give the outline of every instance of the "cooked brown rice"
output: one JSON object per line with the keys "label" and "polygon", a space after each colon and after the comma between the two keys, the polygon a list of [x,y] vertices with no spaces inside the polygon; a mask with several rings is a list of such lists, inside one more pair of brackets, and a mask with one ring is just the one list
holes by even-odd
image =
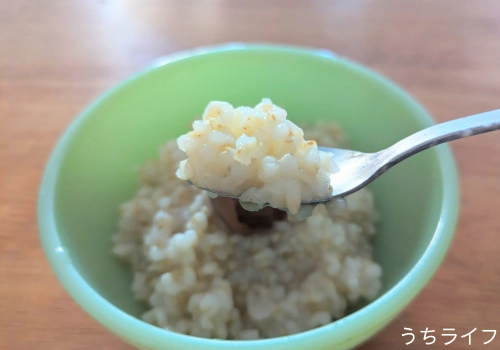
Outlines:
{"label": "cooked brown rice", "polygon": [[[284,221],[276,222],[269,233],[244,236],[229,231],[221,220],[215,216],[210,199],[206,193],[177,178],[176,171],[185,154],[178,147],[174,140],[161,147],[159,159],[146,164],[140,171],[140,187],[133,199],[122,205],[118,231],[113,237],[113,253],[130,263],[134,275],[132,287],[135,298],[146,301],[150,309],[142,316],[146,322],[177,332],[207,338],[238,339],[255,339],[289,335],[324,325],[344,316],[348,306],[362,299],[369,300],[375,298],[380,288],[381,267],[373,261],[369,239],[374,233],[375,213],[371,191],[364,189],[347,197],[347,209],[340,215],[329,214],[322,206],[316,208],[312,216],[301,222]],[[322,122],[306,134],[323,146],[336,147],[343,137],[334,124]]]}

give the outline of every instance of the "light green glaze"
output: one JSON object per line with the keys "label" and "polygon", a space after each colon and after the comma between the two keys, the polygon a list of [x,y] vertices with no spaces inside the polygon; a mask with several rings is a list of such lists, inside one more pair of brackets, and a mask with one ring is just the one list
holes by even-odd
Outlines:
{"label": "light green glaze", "polygon": [[432,276],[445,254],[453,234],[458,212],[458,190],[456,169],[449,148],[444,145],[430,149],[396,166],[372,184],[381,217],[378,235],[374,242],[376,260],[383,266],[383,293],[377,300],[342,319],[327,326],[292,336],[259,341],[222,341],[201,339],[169,332],[142,322],[137,318],[145,306],[134,301],[130,291],[131,275],[127,267],[111,255],[111,234],[116,231],[119,204],[130,198],[136,189],[136,175],[132,169],[157,156],[158,146],[186,131],[193,117],[199,116],[209,100],[224,100],[236,105],[254,105],[266,96],[288,111],[290,120],[300,122],[327,119],[337,120],[350,138],[352,148],[367,152],[379,150],[416,131],[432,124],[432,120],[419,105],[401,90],[380,76],[353,63],[324,51],[271,46],[231,44],[221,47],[198,50],[174,56],[113,89],[84,111],[63,136],[53,153],[43,178],[38,206],[40,234],[48,258],[60,281],[76,301],[99,322],[124,339],[143,349],[201,349],[205,350],[247,348],[260,349],[346,349],[361,343],[383,327],[408,304]]}

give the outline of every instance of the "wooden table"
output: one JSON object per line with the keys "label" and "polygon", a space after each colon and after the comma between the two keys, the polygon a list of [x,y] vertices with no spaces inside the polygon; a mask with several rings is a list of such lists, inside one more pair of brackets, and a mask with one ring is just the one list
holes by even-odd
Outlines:
{"label": "wooden table", "polygon": [[[0,349],[129,349],[129,347],[95,322],[67,295],[54,276],[43,254],[38,237],[35,209],[38,188],[43,167],[58,137],[78,112],[100,93],[136,71],[145,67],[155,58],[183,49],[230,41],[266,41],[328,48],[374,68],[409,90],[440,121],[500,108],[500,2],[475,0],[285,1],[179,1],[114,1],[110,0],[36,1],[0,1]],[[436,343],[428,347],[434,349],[500,349],[500,334],[488,345],[483,345],[491,336],[481,330],[500,330],[500,133],[493,133],[453,142],[452,147],[456,156],[461,177],[462,207],[456,237],[445,261],[433,280],[410,306],[388,327],[361,349],[426,349],[420,331],[427,328],[435,330]],[[450,347],[443,344],[451,338],[441,337],[442,328],[455,328],[458,336]],[[417,337],[413,344],[405,346],[404,327],[412,328]],[[475,328],[471,347],[461,336]]]}

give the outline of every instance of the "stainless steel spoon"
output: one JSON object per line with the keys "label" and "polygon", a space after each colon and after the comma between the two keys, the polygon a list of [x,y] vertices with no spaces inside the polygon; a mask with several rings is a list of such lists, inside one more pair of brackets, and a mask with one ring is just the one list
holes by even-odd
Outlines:
{"label": "stainless steel spoon", "polygon": [[[409,136],[386,149],[375,153],[363,153],[352,150],[318,147],[322,151],[331,153],[333,158],[339,169],[337,173],[331,175],[330,180],[332,191],[329,197],[316,199],[310,202],[303,202],[301,206],[311,212],[316,204],[323,203],[342,198],[362,188],[380,176],[393,166],[413,155],[431,147],[450,141],[500,129],[500,109],[471,116],[453,120],[427,128]],[[231,194],[209,192],[216,196],[228,197],[238,199],[238,197]]]}
{"label": "stainless steel spoon", "polygon": [[387,171],[388,169],[411,156],[431,147],[450,141],[500,129],[500,110],[487,112],[446,122],[424,129],[405,138],[386,149],[375,153],[362,153],[351,150],[319,147],[321,151],[330,152],[339,169],[337,173],[330,175],[332,191],[330,198],[326,198],[315,200],[311,203],[321,203],[336,197],[343,197],[360,189],[368,184]]}

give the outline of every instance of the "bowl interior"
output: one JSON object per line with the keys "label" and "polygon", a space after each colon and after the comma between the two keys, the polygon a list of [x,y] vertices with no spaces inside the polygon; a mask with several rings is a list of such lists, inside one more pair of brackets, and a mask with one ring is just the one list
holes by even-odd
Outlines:
{"label": "bowl interior", "polygon": [[[72,129],[58,174],[54,206],[57,230],[64,250],[68,252],[72,263],[90,286],[109,302],[131,315],[139,317],[145,306],[134,300],[130,291],[131,274],[128,268],[111,254],[111,234],[116,230],[119,204],[131,198],[137,187],[135,167],[156,156],[159,145],[187,131],[193,118],[199,116],[209,100],[224,100],[236,105],[255,105],[263,97],[268,97],[288,111],[289,118],[296,122],[312,122],[318,119],[329,119],[337,121],[349,137],[352,148],[366,152],[379,150],[432,123],[425,112],[403,94],[386,83],[340,59],[284,50],[253,49],[216,52],[172,62],[137,76],[106,95],[85,112]],[[371,185],[381,217],[374,243],[375,258],[383,267],[383,292],[388,290],[404,277],[420,258],[431,241],[438,224],[443,195],[441,173],[436,149],[430,149],[398,165]]]}

